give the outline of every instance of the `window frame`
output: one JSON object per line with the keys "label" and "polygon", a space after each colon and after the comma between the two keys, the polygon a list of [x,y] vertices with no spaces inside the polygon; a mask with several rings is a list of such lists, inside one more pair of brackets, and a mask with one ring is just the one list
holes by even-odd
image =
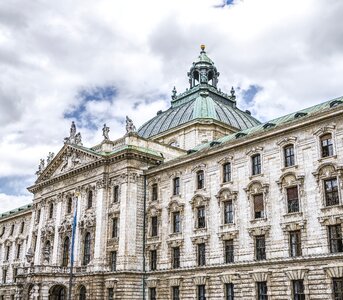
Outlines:
{"label": "window frame", "polygon": [[205,174],[204,170],[198,170],[196,173],[196,188],[197,190],[204,189],[205,187]]}
{"label": "window frame", "polygon": [[200,243],[198,244],[197,245],[197,266],[205,266],[206,264],[206,244],[204,243]]}
{"label": "window frame", "polygon": [[[229,199],[229,200],[223,202],[224,210],[224,224],[233,224],[234,222],[234,207],[233,200]],[[227,209],[228,208],[230,209]]]}
{"label": "window frame", "polygon": [[87,209],[91,209],[93,206],[93,190],[89,190],[87,193]]}
{"label": "window frame", "polygon": [[224,241],[224,254],[225,262],[226,264],[233,263],[234,263],[234,241],[233,239],[229,239]]}
{"label": "window frame", "polygon": [[178,286],[172,286],[172,300],[180,300],[180,287]]}
{"label": "window frame", "polygon": [[119,201],[120,196],[118,195],[120,195],[119,190],[119,185],[115,185],[113,186],[112,195],[113,199],[112,200],[113,203],[118,203]]}
{"label": "window frame", "polygon": [[159,230],[158,221],[158,216],[151,216],[150,220],[151,222],[151,237],[157,237],[158,235],[158,228]]}
{"label": "window frame", "polygon": [[231,281],[230,283],[225,283],[225,300],[234,300],[234,285]]}
{"label": "window frame", "polygon": [[66,236],[64,239],[63,243],[62,254],[62,266],[64,267],[68,267],[69,261],[70,252],[69,254],[70,247],[70,240],[69,236]]}
{"label": "window frame", "polygon": [[[299,190],[299,186],[297,185],[291,185],[293,186],[289,186],[285,187],[285,191],[287,203],[287,212],[288,214],[301,212],[300,211],[300,203]],[[296,198],[290,198],[290,191],[296,189]]]}
{"label": "window frame", "polygon": [[174,177],[173,180],[173,195],[176,196],[180,195],[180,177]]}
{"label": "window frame", "polygon": [[292,280],[292,292],[293,300],[305,300],[306,295],[305,294],[305,290],[304,281],[303,279],[300,279],[296,280]]}
{"label": "window frame", "polygon": [[[295,148],[294,144],[288,144],[283,147],[283,151],[284,167],[287,168],[292,167],[296,165],[295,160]],[[289,153],[288,149],[291,149],[290,153]]]}
{"label": "window frame", "polygon": [[[342,225],[340,224],[336,224],[334,225],[328,225],[328,233],[329,247],[330,253],[342,253],[343,251],[343,242],[342,229]],[[333,234],[332,229],[335,229],[334,237],[332,236]]]}
{"label": "window frame", "polygon": [[150,253],[149,257],[150,261],[149,260],[150,264],[150,270],[153,271],[157,270],[157,250],[155,249],[151,249],[149,253]]}
{"label": "window frame", "polygon": [[197,285],[197,299],[200,300],[206,300],[206,285]]}
{"label": "window frame", "polygon": [[159,184],[155,183],[153,185],[152,183],[151,191],[152,195],[151,196],[151,201],[158,201],[158,185]]}
{"label": "window frame", "polygon": [[[333,277],[332,280],[332,288],[333,298],[336,299],[342,299],[343,297],[343,277]],[[339,285],[341,286],[337,288],[339,289],[336,289],[337,285]]]}
{"label": "window frame", "polygon": [[[336,176],[332,177],[323,179],[323,183],[324,201],[325,207],[328,207],[338,205],[340,204],[339,189],[339,184],[338,180]],[[327,182],[330,182],[331,188],[332,190],[332,182],[335,181],[336,183],[335,189],[330,191],[327,188]],[[332,199],[335,198],[334,202]],[[328,199],[330,198],[331,196],[331,199]]]}
{"label": "window frame", "polygon": [[231,182],[232,178],[231,162],[227,162],[223,164],[222,165],[222,182],[224,183]]}
{"label": "window frame", "polygon": [[180,233],[181,231],[181,215],[180,211],[174,211],[173,213],[172,211],[173,233]]}
{"label": "window frame", "polygon": [[[262,219],[266,218],[265,207],[265,197],[263,193],[257,193],[253,195],[252,194],[253,202],[253,207],[254,219]],[[262,197],[262,202],[263,210],[257,211],[256,208],[256,202],[257,197]],[[259,216],[258,214],[259,212]]]}
{"label": "window frame", "polygon": [[177,269],[180,268],[180,260],[181,254],[180,256],[181,252],[180,254],[181,251],[180,246],[176,246],[178,247],[173,247],[172,250],[172,265],[173,269]]}
{"label": "window frame", "polygon": [[[255,259],[258,261],[266,260],[266,239],[265,235],[258,235],[254,237],[255,239]],[[258,243],[262,243],[263,240],[263,245]]]}
{"label": "window frame", "polygon": [[91,260],[91,243],[92,245],[91,233],[89,232],[88,231],[85,235],[84,239],[83,256],[82,262],[83,266],[85,266],[89,264]]}
{"label": "window frame", "polygon": [[[302,243],[301,234],[301,230],[291,230],[293,231],[289,231],[289,253],[290,257],[297,257],[302,256]],[[292,237],[295,237],[295,239],[293,242]]]}
{"label": "window frame", "polygon": [[[334,145],[333,134],[330,132],[326,132],[319,136],[320,146],[320,152],[321,158],[325,158],[334,156],[335,154]],[[327,137],[330,136],[330,138],[323,139],[326,137]],[[327,144],[324,144],[325,143]]]}
{"label": "window frame", "polygon": [[257,153],[251,156],[251,172],[252,176],[261,175],[262,173],[262,158],[260,153]]}
{"label": "window frame", "polygon": [[206,228],[206,207],[205,205],[201,205],[196,208],[197,216],[197,222],[196,224],[198,229],[202,229]]}
{"label": "window frame", "polygon": [[113,272],[115,272],[117,268],[117,251],[111,251],[110,254],[110,270]]}
{"label": "window frame", "polygon": [[111,227],[112,231],[111,236],[113,238],[118,238],[118,217],[113,217],[112,220],[112,229]]}
{"label": "window frame", "polygon": [[260,300],[268,300],[268,286],[267,281],[256,282],[257,294],[257,299]]}

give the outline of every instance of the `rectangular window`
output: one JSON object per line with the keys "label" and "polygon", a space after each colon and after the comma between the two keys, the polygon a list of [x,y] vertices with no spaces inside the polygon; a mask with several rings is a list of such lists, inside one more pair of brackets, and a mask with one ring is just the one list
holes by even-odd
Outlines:
{"label": "rectangular window", "polygon": [[113,251],[110,253],[111,257],[110,265],[111,271],[116,271],[117,256],[117,252],[115,251]]}
{"label": "rectangular window", "polygon": [[284,147],[284,163],[285,167],[289,167],[294,165],[295,164],[294,155],[294,146],[292,145],[288,145]]}
{"label": "rectangular window", "polygon": [[152,201],[157,201],[158,197],[158,188],[157,184],[153,184],[152,187]]}
{"label": "rectangular window", "polygon": [[325,180],[324,179],[325,198],[326,202],[326,206],[338,205],[339,204],[338,187],[337,180],[336,178],[333,178]]}
{"label": "rectangular window", "polygon": [[229,283],[225,284],[225,298],[226,296],[225,300],[234,300],[234,284],[232,283]]}
{"label": "rectangular window", "polygon": [[181,178],[177,177],[173,179],[173,195],[179,195],[180,193],[180,179]]}
{"label": "rectangular window", "polygon": [[149,296],[150,300],[156,300],[157,299],[156,296],[156,288],[149,288],[149,292],[150,298]]}
{"label": "rectangular window", "polygon": [[72,209],[72,199],[70,196],[67,201],[67,213],[71,213]]}
{"label": "rectangular window", "polygon": [[49,219],[52,219],[53,217],[53,203],[50,203],[49,210]]}
{"label": "rectangular window", "polygon": [[255,244],[256,260],[262,260],[266,259],[265,239],[265,236],[263,235],[259,236],[256,236],[255,239]]}
{"label": "rectangular window", "polygon": [[36,219],[37,224],[40,220],[41,211],[40,208],[37,212]]}
{"label": "rectangular window", "polygon": [[256,219],[260,218],[264,218],[265,216],[264,211],[263,194],[258,194],[253,196],[254,204],[254,218]]}
{"label": "rectangular window", "polygon": [[205,216],[205,206],[202,206],[197,208],[197,219],[198,223],[197,221],[198,228],[204,228],[206,227]]}
{"label": "rectangular window", "polygon": [[6,246],[6,252],[5,261],[8,261],[9,259],[10,251],[10,247],[12,246]]}
{"label": "rectangular window", "polygon": [[297,231],[290,231],[289,234],[290,253],[290,256],[293,257],[297,257],[302,255],[301,240],[301,231],[299,230],[295,230]]}
{"label": "rectangular window", "polygon": [[321,149],[322,157],[328,157],[333,155],[333,148],[332,135],[330,134],[325,134],[320,138],[321,144]]}
{"label": "rectangular window", "polygon": [[16,283],[17,282],[18,268],[13,268],[13,282]]}
{"label": "rectangular window", "polygon": [[173,268],[179,268],[180,266],[180,247],[174,247],[173,249],[172,247],[173,253]]}
{"label": "rectangular window", "polygon": [[157,216],[153,216],[152,218],[151,216],[151,236],[153,237],[158,235],[158,221]]}
{"label": "rectangular window", "polygon": [[341,224],[337,224],[339,225],[332,225],[328,226],[329,240],[330,252],[333,253],[343,252],[342,230]]}
{"label": "rectangular window", "polygon": [[7,280],[7,269],[4,269],[3,272],[3,283],[5,284]]}
{"label": "rectangular window", "polygon": [[112,288],[108,288],[108,300],[114,300],[114,289]]}
{"label": "rectangular window", "polygon": [[206,248],[205,243],[201,243],[197,245],[197,251],[198,249],[197,253],[198,257],[197,257],[198,262],[198,266],[202,266],[206,265]]}
{"label": "rectangular window", "polygon": [[173,212],[173,233],[179,233],[181,231],[180,228],[180,212]]}
{"label": "rectangular window", "polygon": [[204,187],[204,171],[200,170],[202,171],[198,171],[197,174],[197,189],[203,189]]}
{"label": "rectangular window", "polygon": [[118,236],[118,218],[113,218],[112,221],[112,238],[117,238]]}
{"label": "rectangular window", "polygon": [[23,233],[24,231],[25,226],[25,222],[22,222],[21,224],[20,233]]}
{"label": "rectangular window", "polygon": [[233,223],[233,205],[232,201],[227,201],[225,202],[224,203],[224,223],[227,224]]}
{"label": "rectangular window", "polygon": [[231,181],[231,163],[225,163],[223,166],[223,182],[227,182]]}
{"label": "rectangular window", "polygon": [[13,224],[11,225],[10,236],[12,236],[14,232],[14,229],[15,225]]}
{"label": "rectangular window", "polygon": [[115,203],[119,201],[119,186],[114,186],[113,189],[113,202],[115,202]]}
{"label": "rectangular window", "polygon": [[294,280],[292,281],[293,289],[293,299],[296,300],[305,300],[304,285],[303,280]]}
{"label": "rectangular window", "polygon": [[154,271],[155,269],[156,271],[157,265],[157,250],[151,250],[150,253],[150,270]]}
{"label": "rectangular window", "polygon": [[230,239],[225,241],[225,263],[233,263],[234,261],[234,246],[233,239]]}
{"label": "rectangular window", "polygon": [[299,211],[299,206],[298,191],[298,187],[296,186],[292,187],[290,187],[286,189],[287,197],[287,203],[288,213],[300,212]]}
{"label": "rectangular window", "polygon": [[172,289],[172,300],[180,300],[180,295],[179,286],[173,286]]}
{"label": "rectangular window", "polygon": [[255,154],[257,155],[252,156],[252,175],[256,175],[261,174],[261,158],[260,154]]}
{"label": "rectangular window", "polygon": [[21,248],[21,244],[18,244],[17,247],[17,251],[16,258],[19,259],[20,258]]}
{"label": "rectangular window", "polygon": [[257,290],[258,300],[268,300],[268,296],[267,292],[268,294],[267,287],[267,282],[257,282]]}
{"label": "rectangular window", "polygon": [[205,285],[198,285],[197,289],[198,295],[198,300],[206,300],[206,294]]}
{"label": "rectangular window", "polygon": [[341,278],[333,278],[333,292],[334,300],[342,300],[343,298],[343,277],[339,277]]}

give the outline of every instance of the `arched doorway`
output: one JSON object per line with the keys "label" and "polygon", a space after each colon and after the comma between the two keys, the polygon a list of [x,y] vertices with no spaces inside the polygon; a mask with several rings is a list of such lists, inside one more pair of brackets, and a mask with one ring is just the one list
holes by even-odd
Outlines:
{"label": "arched doorway", "polygon": [[67,293],[66,288],[62,285],[56,285],[51,288],[49,292],[49,300],[67,300]]}

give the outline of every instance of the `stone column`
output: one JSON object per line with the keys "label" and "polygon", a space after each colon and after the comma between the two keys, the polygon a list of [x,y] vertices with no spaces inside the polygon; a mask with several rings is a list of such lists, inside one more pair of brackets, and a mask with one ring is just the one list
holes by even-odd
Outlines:
{"label": "stone column", "polygon": [[106,220],[104,212],[104,207],[106,191],[107,181],[106,179],[102,179],[97,181],[96,186],[96,213],[95,211],[96,219],[96,223],[94,241],[93,245],[94,249],[94,256],[93,260],[94,270],[100,270],[103,264],[106,257],[105,253],[105,246],[104,248],[106,237],[102,233],[106,232],[105,227],[105,220]]}
{"label": "stone column", "polygon": [[59,264],[58,263],[58,254],[59,248],[58,241],[59,239],[58,228],[61,223],[62,209],[63,205],[62,204],[63,197],[62,199],[62,194],[59,194],[57,197],[56,210],[55,227],[53,244],[53,248],[52,259],[51,261],[53,265]]}

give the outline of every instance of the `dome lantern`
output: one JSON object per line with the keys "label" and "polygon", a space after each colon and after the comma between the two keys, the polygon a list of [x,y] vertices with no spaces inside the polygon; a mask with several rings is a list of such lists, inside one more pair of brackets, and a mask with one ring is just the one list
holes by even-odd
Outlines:
{"label": "dome lantern", "polygon": [[220,74],[217,70],[215,66],[213,61],[207,56],[205,49],[205,45],[201,45],[201,50],[200,54],[197,60],[193,64],[190,70],[187,74],[189,78],[190,88],[192,88],[200,84],[208,84],[216,88],[217,88],[218,78]]}

